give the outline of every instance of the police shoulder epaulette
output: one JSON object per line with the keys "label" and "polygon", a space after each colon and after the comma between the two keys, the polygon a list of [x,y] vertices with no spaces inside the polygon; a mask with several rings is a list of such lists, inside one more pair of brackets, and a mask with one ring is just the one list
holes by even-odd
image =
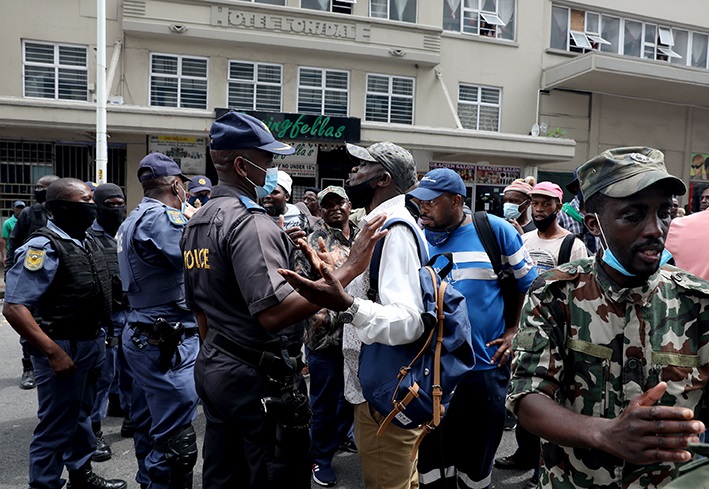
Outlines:
{"label": "police shoulder epaulette", "polygon": [[171,223],[178,226],[182,226],[186,225],[188,221],[181,211],[166,206],[165,208],[168,219]]}
{"label": "police shoulder epaulette", "polygon": [[700,293],[703,295],[709,295],[709,282],[704,279],[686,271],[673,266],[665,265],[660,272],[665,276],[669,276],[674,284],[689,290]]}
{"label": "police shoulder epaulette", "polygon": [[239,199],[249,212],[261,212],[265,213],[266,211],[265,209],[248,196],[240,196]]}

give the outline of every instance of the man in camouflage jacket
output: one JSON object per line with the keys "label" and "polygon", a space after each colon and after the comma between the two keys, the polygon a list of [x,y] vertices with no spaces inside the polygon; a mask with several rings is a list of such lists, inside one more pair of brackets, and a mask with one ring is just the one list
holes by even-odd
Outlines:
{"label": "man in camouflage jacket", "polygon": [[682,270],[664,265],[670,256],[663,248],[670,222],[671,196],[686,193],[684,183],[666,172],[661,151],[641,147],[609,150],[579,167],[578,175],[587,210],[585,222],[594,235],[602,237],[603,249],[593,258],[578,260],[545,273],[533,284],[522,312],[521,326],[513,344],[516,358],[507,403],[509,409],[517,413],[521,425],[542,438],[542,488],[629,488],[662,487],[677,475],[678,467],[692,456],[686,449],[705,428],[696,418],[709,374],[709,283]]}

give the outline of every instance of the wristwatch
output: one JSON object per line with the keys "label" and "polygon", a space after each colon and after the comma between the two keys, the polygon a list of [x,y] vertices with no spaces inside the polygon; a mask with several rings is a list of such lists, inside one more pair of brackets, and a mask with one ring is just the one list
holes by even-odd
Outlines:
{"label": "wristwatch", "polygon": [[355,297],[353,303],[344,311],[340,312],[339,316],[339,320],[343,323],[350,323],[353,321],[354,317],[357,312],[359,308],[359,299]]}

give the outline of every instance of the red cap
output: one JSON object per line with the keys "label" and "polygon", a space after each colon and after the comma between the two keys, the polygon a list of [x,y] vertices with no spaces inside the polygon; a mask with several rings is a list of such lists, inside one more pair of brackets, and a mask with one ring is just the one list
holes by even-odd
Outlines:
{"label": "red cap", "polygon": [[556,184],[548,181],[544,181],[539,183],[535,185],[530,195],[542,195],[554,198],[557,198],[561,203],[563,200],[563,192],[561,188]]}

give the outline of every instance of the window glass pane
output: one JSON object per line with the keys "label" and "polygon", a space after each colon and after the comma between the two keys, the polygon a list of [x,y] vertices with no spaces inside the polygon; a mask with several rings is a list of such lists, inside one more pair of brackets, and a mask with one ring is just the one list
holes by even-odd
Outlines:
{"label": "window glass pane", "polygon": [[686,65],[688,61],[687,53],[688,31],[672,29],[674,44],[672,50],[683,58],[671,58],[671,64]]}
{"label": "window glass pane", "polygon": [[80,47],[59,46],[59,65],[79,66],[86,67],[87,63],[87,53],[86,48]]}
{"label": "window glass pane", "polygon": [[206,77],[207,73],[207,59],[186,58],[182,58],[182,76],[201,77]]}
{"label": "window glass pane", "polygon": [[54,68],[48,67],[25,66],[25,97],[55,98],[55,72]]}
{"label": "window glass pane", "polygon": [[464,85],[460,85],[459,90],[459,100],[469,102],[477,102],[478,98],[479,88],[474,86]]}
{"label": "window glass pane", "polygon": [[228,103],[230,108],[242,110],[254,110],[254,85],[250,84],[231,82],[229,85],[229,98]]}
{"label": "window glass pane", "polygon": [[463,32],[468,33],[475,34],[479,34],[479,12],[475,11],[467,10],[463,10]]}
{"label": "window glass pane", "polygon": [[[416,8],[417,0],[389,0],[389,19],[394,20],[414,23],[416,20]],[[377,0],[373,0],[373,3],[379,1]]]}
{"label": "window glass pane", "polygon": [[152,73],[159,74],[166,74],[177,75],[178,63],[178,58],[171,56],[153,55],[152,60]]}
{"label": "window glass pane", "polygon": [[674,41],[673,39],[672,32],[669,28],[665,27],[659,27],[658,29],[659,41],[660,43],[670,47],[674,45]]}
{"label": "window glass pane", "polygon": [[326,72],[326,81],[325,86],[328,88],[337,89],[341,89],[346,90],[347,86],[348,74],[341,72]]}
{"label": "window glass pane", "polygon": [[87,71],[83,70],[83,71],[67,69],[58,69],[58,98],[66,100],[78,100],[87,101]]}
{"label": "window glass pane", "polygon": [[25,43],[25,61],[28,62],[50,64],[54,64],[54,45],[31,43]]}
{"label": "window glass pane", "polygon": [[515,6],[515,0],[498,0],[498,14],[501,20],[505,23],[505,27],[498,27],[498,37],[507,40],[515,40],[515,27],[516,23]]}
{"label": "window glass pane", "polygon": [[257,92],[257,99],[256,110],[269,111],[281,111],[281,86],[258,86],[256,90]]}
{"label": "window glass pane", "polygon": [[444,30],[453,31],[461,31],[461,6],[459,3],[454,10],[451,6],[451,3],[456,3],[445,0],[443,3],[443,17],[442,26]]}
{"label": "window glass pane", "polygon": [[460,120],[463,127],[469,129],[477,129],[477,120],[478,106],[469,104],[458,104],[458,115]]}
{"label": "window glass pane", "polygon": [[324,115],[339,116],[347,116],[347,106],[348,96],[346,92],[338,92],[326,91],[325,96],[325,101],[323,113]]}
{"label": "window glass pane", "polygon": [[246,80],[252,81],[254,78],[254,65],[246,63],[230,62],[230,68],[229,77],[233,79]]}
{"label": "window glass pane", "polygon": [[481,103],[495,104],[495,105],[499,104],[499,99],[500,91],[497,89],[485,88],[481,88]]}
{"label": "window glass pane", "polygon": [[256,3],[261,3],[265,4],[276,5],[285,6],[285,0],[255,0]]}
{"label": "window glass pane", "polygon": [[601,37],[611,44],[600,44],[601,51],[618,54],[619,43],[620,23],[620,18],[612,17],[602,16],[601,23]]}
{"label": "window glass pane", "polygon": [[258,65],[258,81],[266,83],[275,83],[280,85],[281,81],[281,67],[276,65]]}
{"label": "window glass pane", "polygon": [[483,6],[482,9],[484,11],[497,13],[497,1],[495,0],[484,0]]}
{"label": "window glass pane", "polygon": [[367,91],[374,92],[379,92],[388,93],[389,89],[389,78],[380,76],[372,75],[368,75],[367,80]]}
{"label": "window glass pane", "polygon": [[597,34],[600,33],[599,26],[600,21],[599,20],[599,14],[587,12],[585,19],[585,32]]}
{"label": "window glass pane", "polygon": [[413,100],[409,98],[392,97],[391,102],[391,115],[390,122],[394,123],[409,124],[413,124]]}
{"label": "window glass pane", "polygon": [[413,86],[414,82],[413,79],[405,78],[400,78],[394,77],[392,80],[392,94],[397,95],[404,95],[413,96]]}
{"label": "window glass pane", "polygon": [[552,6],[552,12],[551,27],[550,48],[564,50],[568,50],[569,26],[569,9],[562,7]]}
{"label": "window glass pane", "polygon": [[151,105],[156,106],[177,107],[178,105],[177,89],[178,85],[178,80],[175,78],[151,77]]}
{"label": "window glass pane", "polygon": [[386,95],[376,95],[368,94],[366,97],[366,101],[365,120],[377,122],[388,122],[389,100]]}
{"label": "window glass pane", "polygon": [[187,108],[194,108],[205,109],[207,105],[207,80],[182,79],[181,84],[181,90],[180,107]]}
{"label": "window glass pane", "polygon": [[387,18],[388,12],[387,0],[371,0],[370,5],[370,13],[371,17],[378,18]]}
{"label": "window glass pane", "polygon": [[310,9],[324,11],[330,11],[330,0],[301,0],[301,7],[306,9]]}
{"label": "window glass pane", "polygon": [[706,34],[692,33],[692,47],[691,66],[695,67],[706,68],[707,66],[707,50],[709,41],[709,37]]}
{"label": "window glass pane", "polygon": [[498,131],[499,123],[499,107],[481,106],[479,109],[480,113],[479,118],[479,130],[494,131]]}
{"label": "window glass pane", "polygon": [[321,114],[322,110],[322,90],[317,90],[301,88],[299,91],[298,104],[298,111],[308,113]]}
{"label": "window glass pane", "polygon": [[641,38],[642,34],[642,23],[633,21],[625,20],[624,23],[624,45],[623,54],[629,56],[640,57],[641,53],[641,46],[642,42]]}
{"label": "window glass pane", "polygon": [[322,87],[322,73],[320,70],[302,69],[300,71],[299,81],[300,85],[312,87]]}

